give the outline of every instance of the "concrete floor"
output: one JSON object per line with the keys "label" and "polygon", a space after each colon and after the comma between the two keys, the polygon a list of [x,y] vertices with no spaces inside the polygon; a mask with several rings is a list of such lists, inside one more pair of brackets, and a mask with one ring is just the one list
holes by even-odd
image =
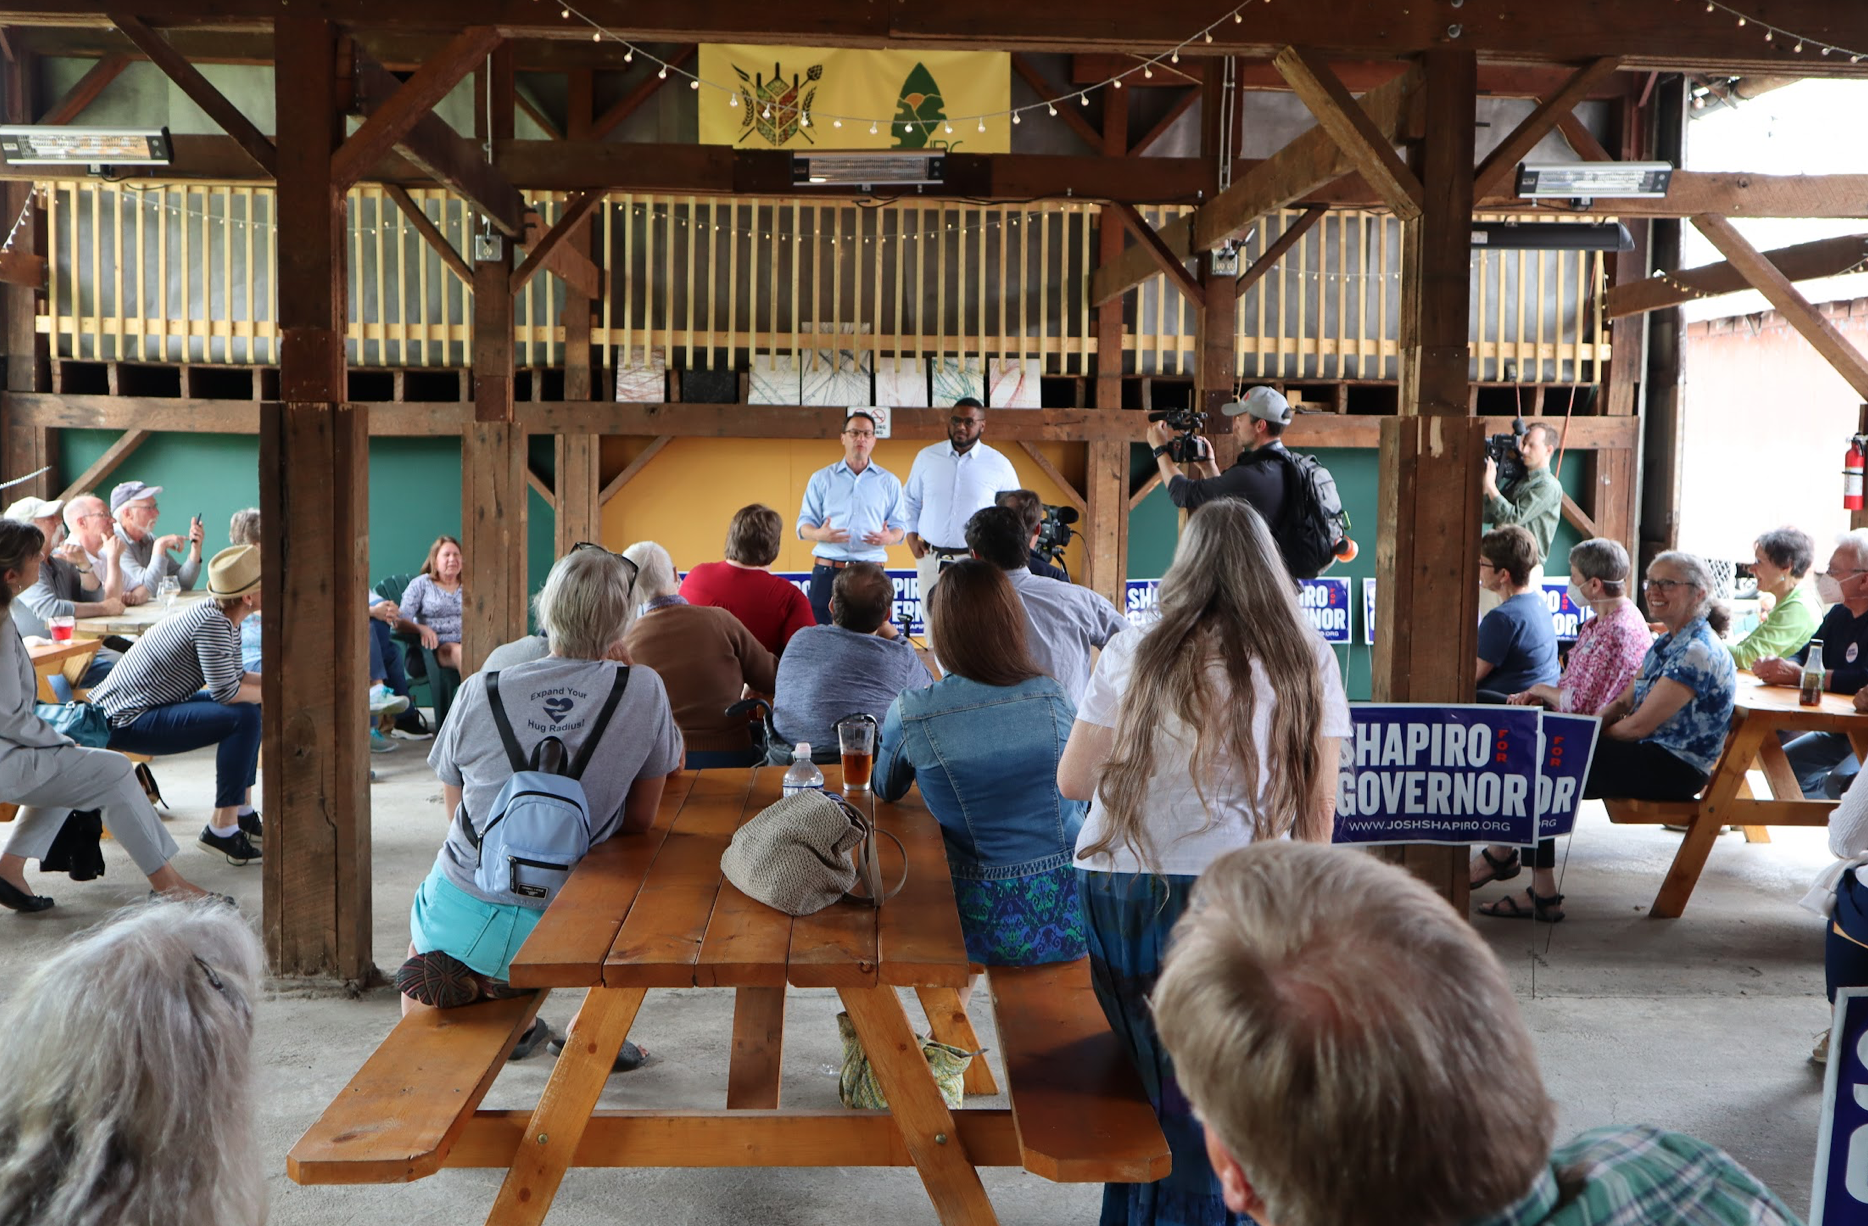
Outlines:
{"label": "concrete floor", "polygon": [[[1807,1061],[1812,1035],[1826,1027],[1820,923],[1795,903],[1828,859],[1822,831],[1784,830],[1770,846],[1748,846],[1735,834],[1721,838],[1684,919],[1654,922],[1645,913],[1679,839],[1660,829],[1610,827],[1592,803],[1564,868],[1569,920],[1555,927],[1477,919],[1512,972],[1521,1005],[1539,1044],[1546,1081],[1560,1108],[1560,1136],[1601,1124],[1643,1122],[1689,1132],[1728,1149],[1801,1213],[1807,1209],[1822,1077]],[[284,1154],[396,1020],[396,1003],[389,988],[356,1000],[279,986],[256,1012],[261,1124],[270,1172],[273,1223],[462,1223],[481,1220],[499,1184],[497,1171],[453,1171],[407,1186],[303,1189],[284,1176]],[[739,1220],[771,1225],[885,1218],[902,1226],[936,1221],[912,1170],[573,1171],[548,1218],[558,1226],[629,1219],[669,1226]],[[400,753],[375,756],[375,961],[391,973],[406,949],[408,901],[431,864],[445,825],[438,785],[425,763],[428,742],[404,743]],[[732,997],[723,990],[650,993],[633,1034],[653,1056],[646,1068],[612,1080],[604,1106],[723,1106]],[[105,843],[108,876],[82,885],[53,876],[38,883],[60,903],[42,916],[0,915],[0,985],[11,985],[58,941],[144,895],[146,886],[113,843]],[[203,886],[232,893],[250,916],[259,913],[260,869],[233,867],[193,846],[212,797],[212,757],[202,752],[157,764],[183,873]],[[836,999],[829,991],[792,991],[784,1102],[797,1107],[836,1107]],[[985,1171],[985,1184],[1004,1224],[1094,1221],[1099,1188],[1052,1184],[1017,1170]],[[545,1082],[552,1058],[543,1052],[506,1070],[485,1102],[488,1107],[530,1107]],[[541,1010],[560,1032],[576,1008],[576,994],[558,993]],[[983,992],[972,1010],[984,1043],[994,1042]]]}

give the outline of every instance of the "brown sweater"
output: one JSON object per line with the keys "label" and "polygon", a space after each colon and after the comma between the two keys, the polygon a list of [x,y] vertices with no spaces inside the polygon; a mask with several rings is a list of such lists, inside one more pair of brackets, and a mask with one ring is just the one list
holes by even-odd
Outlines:
{"label": "brown sweater", "polygon": [[632,660],[653,669],[663,680],[676,722],[690,751],[729,751],[747,749],[751,743],[746,722],[727,718],[724,710],[740,699],[743,685],[770,694],[775,684],[776,660],[731,612],[719,608],[681,604],[668,606],[638,617],[624,639]]}

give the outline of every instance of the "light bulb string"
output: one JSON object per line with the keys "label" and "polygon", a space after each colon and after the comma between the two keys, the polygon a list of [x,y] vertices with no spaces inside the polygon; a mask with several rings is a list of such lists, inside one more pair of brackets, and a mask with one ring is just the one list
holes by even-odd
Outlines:
{"label": "light bulb string", "polygon": [[1850,63],[1858,63],[1868,56],[1868,51],[1847,48],[1827,40],[1810,36],[1765,21],[1719,0],[1698,0],[1704,3],[1707,13],[1720,12],[1735,19],[1740,27],[1755,27],[1763,31],[1764,40],[1775,44],[1780,39],[1790,43],[1792,53],[1802,53],[1807,46],[1816,48],[1821,56],[1847,55]]}

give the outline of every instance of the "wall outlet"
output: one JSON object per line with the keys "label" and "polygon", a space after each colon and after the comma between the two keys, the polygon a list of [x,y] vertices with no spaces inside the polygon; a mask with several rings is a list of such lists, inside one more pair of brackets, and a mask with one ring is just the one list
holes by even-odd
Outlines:
{"label": "wall outlet", "polygon": [[475,235],[473,239],[473,258],[475,262],[497,261],[505,257],[505,240],[503,236],[495,234],[493,235]]}

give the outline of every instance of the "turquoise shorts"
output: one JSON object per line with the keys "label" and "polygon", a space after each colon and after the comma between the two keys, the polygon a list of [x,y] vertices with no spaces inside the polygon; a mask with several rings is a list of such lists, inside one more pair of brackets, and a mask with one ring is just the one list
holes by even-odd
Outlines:
{"label": "turquoise shorts", "polygon": [[447,880],[437,865],[419,887],[411,909],[411,939],[417,953],[446,952],[480,974],[502,981],[509,979],[510,963],[543,915],[543,911],[511,904],[496,904],[477,899]]}

